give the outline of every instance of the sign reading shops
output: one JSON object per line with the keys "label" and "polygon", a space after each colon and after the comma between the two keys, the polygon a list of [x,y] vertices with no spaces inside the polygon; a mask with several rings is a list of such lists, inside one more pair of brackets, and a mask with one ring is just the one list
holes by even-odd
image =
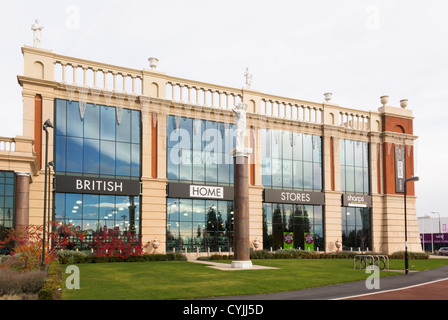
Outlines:
{"label": "sign reading shops", "polygon": [[355,207],[368,208],[372,207],[372,197],[367,195],[362,195],[344,194],[343,197],[343,204],[341,204],[345,207]]}
{"label": "sign reading shops", "polygon": [[110,179],[72,176],[55,175],[55,191],[62,193],[76,193],[89,194],[112,195],[140,196],[140,181],[136,180]]}
{"label": "sign reading shops", "polygon": [[325,205],[325,197],[324,193],[314,192],[298,191],[284,190],[268,189],[264,189],[264,202],[273,203],[303,204],[318,205]]}
{"label": "sign reading shops", "polygon": [[208,199],[229,200],[233,200],[234,194],[234,188],[225,186],[211,186],[195,185],[179,183],[168,183],[167,187],[167,191],[168,197],[173,198],[189,198]]}

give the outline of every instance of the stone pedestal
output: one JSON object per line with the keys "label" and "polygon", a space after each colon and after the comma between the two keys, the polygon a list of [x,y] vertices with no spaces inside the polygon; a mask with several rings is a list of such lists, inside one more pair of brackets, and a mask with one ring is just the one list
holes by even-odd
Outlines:
{"label": "stone pedestal", "polygon": [[252,263],[250,260],[250,248],[251,246],[249,238],[249,182],[248,157],[252,151],[251,149],[246,149],[242,151],[236,150],[234,153],[234,245],[235,249],[234,254],[234,259],[232,262],[232,268],[252,268]]}
{"label": "stone pedestal", "polygon": [[30,173],[26,172],[16,172],[16,182],[15,205],[15,223],[14,227],[16,230],[21,227],[26,227],[29,223],[29,197],[30,177]]}

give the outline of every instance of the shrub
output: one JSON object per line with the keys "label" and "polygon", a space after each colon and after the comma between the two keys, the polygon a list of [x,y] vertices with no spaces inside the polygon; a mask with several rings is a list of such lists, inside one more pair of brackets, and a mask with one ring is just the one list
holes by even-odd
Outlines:
{"label": "shrub", "polygon": [[48,276],[41,289],[38,294],[38,300],[56,300],[60,299],[61,293],[62,284],[62,280],[60,268],[58,261],[54,259],[48,266]]}
{"label": "shrub", "polygon": [[0,296],[4,295],[8,295],[12,296],[16,295],[18,296],[30,294],[36,294],[42,287],[44,283],[47,276],[47,271],[30,271],[25,273],[14,270],[8,269],[0,269]]}
{"label": "shrub", "polygon": [[[408,252],[408,258],[411,259],[429,259],[429,254],[422,252]],[[404,256],[405,252],[403,251],[398,251],[400,252],[396,252],[389,256],[389,258],[394,259],[404,259]]]}

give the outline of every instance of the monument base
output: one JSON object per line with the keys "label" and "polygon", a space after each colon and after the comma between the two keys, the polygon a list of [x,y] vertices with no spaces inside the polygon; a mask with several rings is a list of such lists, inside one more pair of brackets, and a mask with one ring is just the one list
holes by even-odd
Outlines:
{"label": "monument base", "polygon": [[252,267],[252,262],[250,261],[232,261],[232,268],[249,269],[253,268]]}

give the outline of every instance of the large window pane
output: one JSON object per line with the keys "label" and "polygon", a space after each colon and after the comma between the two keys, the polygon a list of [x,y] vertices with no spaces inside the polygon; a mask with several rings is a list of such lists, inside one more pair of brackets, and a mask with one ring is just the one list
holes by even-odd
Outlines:
{"label": "large window pane", "polygon": [[57,135],[66,135],[66,119],[67,113],[66,115],[67,107],[67,101],[65,100],[56,99],[56,111],[55,109],[56,114],[55,131]]}
{"label": "large window pane", "polygon": [[117,136],[117,141],[124,142],[131,142],[131,110],[125,109],[123,109],[121,113],[121,119],[119,124],[117,120],[116,132]]}
{"label": "large window pane", "polygon": [[101,106],[101,139],[104,140],[115,140],[116,116],[116,112],[115,108],[105,106]]}
{"label": "large window pane", "polygon": [[83,137],[83,123],[80,114],[79,106],[79,102],[73,101],[68,101],[67,104],[67,136]]}
{"label": "large window pane", "polygon": [[87,138],[95,139],[99,139],[99,127],[100,129],[99,115],[100,107],[95,105],[89,104],[86,105],[84,120],[84,137]]}
{"label": "large window pane", "polygon": [[61,172],[66,171],[66,137],[64,136],[56,136],[56,154],[55,169],[57,172]]}
{"label": "large window pane", "polygon": [[104,175],[115,175],[115,143],[112,141],[101,141],[101,146],[100,167],[100,173]]}
{"label": "large window pane", "polygon": [[67,172],[82,173],[83,169],[83,138],[67,137],[67,147],[66,168]]}
{"label": "large window pane", "polygon": [[99,172],[99,166],[100,160],[99,162],[100,151],[99,140],[85,139],[84,142],[84,173],[94,174],[98,174]]}
{"label": "large window pane", "polygon": [[131,151],[130,144],[128,143],[123,143],[117,142],[116,145],[116,175],[119,176],[130,176],[131,160]]}

